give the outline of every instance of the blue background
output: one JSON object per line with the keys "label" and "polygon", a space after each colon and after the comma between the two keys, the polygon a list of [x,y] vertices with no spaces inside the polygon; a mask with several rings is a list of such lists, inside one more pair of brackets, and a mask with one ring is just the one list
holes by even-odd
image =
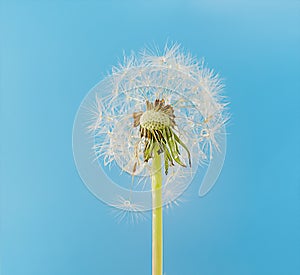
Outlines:
{"label": "blue background", "polygon": [[122,55],[122,51],[139,50],[154,42],[162,48],[168,39],[179,42],[197,56],[206,58],[207,63],[225,78],[226,94],[230,97],[232,118],[229,124],[228,149],[226,163],[214,189],[206,197],[189,199],[188,194],[184,203],[165,214],[165,271],[167,275],[257,275],[270,274],[294,275],[300,270],[300,177],[299,173],[300,139],[299,118],[300,102],[300,1],[195,1],[57,1],[29,1],[1,0],[1,248],[1,275],[48,275],[150,274],[151,260],[151,219],[131,225],[125,221],[118,223],[113,210],[96,199],[87,189],[77,174],[72,155],[72,127],[77,108],[89,89],[102,79]]}

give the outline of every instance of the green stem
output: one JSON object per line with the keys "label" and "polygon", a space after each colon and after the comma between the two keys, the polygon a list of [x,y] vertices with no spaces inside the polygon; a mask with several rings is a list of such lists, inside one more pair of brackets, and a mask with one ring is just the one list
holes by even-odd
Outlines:
{"label": "green stem", "polygon": [[162,219],[163,221],[162,202],[162,178],[161,161],[161,157],[158,153],[159,147],[157,143],[153,151],[154,153],[152,167],[153,171],[152,178],[152,275],[162,275],[163,269],[163,226]]}

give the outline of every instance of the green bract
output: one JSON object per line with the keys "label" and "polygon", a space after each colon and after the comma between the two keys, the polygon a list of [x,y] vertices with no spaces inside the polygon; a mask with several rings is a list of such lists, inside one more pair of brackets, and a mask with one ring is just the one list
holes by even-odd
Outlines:
{"label": "green bract", "polygon": [[146,100],[146,112],[133,113],[134,123],[134,127],[140,126],[140,132],[141,138],[145,138],[146,143],[144,149],[144,161],[148,162],[150,158],[153,158],[155,148],[157,148],[156,144],[158,144],[158,154],[164,153],[164,160],[165,174],[168,174],[168,170],[169,166],[174,166],[174,161],[185,168],[187,166],[181,161],[180,157],[179,145],[184,148],[187,152],[189,161],[189,165],[191,166],[191,158],[190,153],[187,147],[174,132],[175,120],[174,110],[171,105],[165,105],[164,99],[160,100],[157,98],[153,104]]}

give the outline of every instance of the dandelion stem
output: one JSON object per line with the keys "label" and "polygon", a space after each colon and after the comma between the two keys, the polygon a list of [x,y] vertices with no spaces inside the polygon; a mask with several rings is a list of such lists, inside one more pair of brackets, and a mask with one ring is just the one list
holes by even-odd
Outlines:
{"label": "dandelion stem", "polygon": [[155,146],[152,167],[153,171],[152,176],[152,275],[162,275],[163,267],[163,227],[162,196],[162,179],[161,160],[161,156],[158,154],[159,146],[156,142]]}

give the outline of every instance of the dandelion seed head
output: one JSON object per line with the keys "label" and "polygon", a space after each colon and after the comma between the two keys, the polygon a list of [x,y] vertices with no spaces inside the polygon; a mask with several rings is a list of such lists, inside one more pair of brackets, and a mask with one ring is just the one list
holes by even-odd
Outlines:
{"label": "dandelion seed head", "polygon": [[[138,204],[142,212],[151,208],[151,200],[147,193],[150,189],[152,156],[151,141],[162,141],[161,153],[166,156],[168,150],[174,149],[179,155],[166,157],[162,168],[165,172],[163,189],[164,199],[164,204],[169,204],[176,200],[186,189],[197,172],[198,165],[210,165],[217,159],[220,163],[210,170],[217,176],[209,175],[210,183],[205,185],[207,190],[214,184],[224,159],[225,150],[224,133],[224,125],[228,119],[226,99],[222,93],[223,85],[220,78],[214,71],[207,68],[203,60],[199,61],[181,48],[179,44],[174,44],[165,48],[163,52],[154,52],[148,49],[143,51],[137,56],[133,53],[113,68],[111,74],[91,91],[83,106],[90,110],[89,115],[80,111],[79,118],[85,121],[85,125],[88,133],[78,140],[78,144],[74,151],[74,155],[80,155],[83,151],[80,147],[88,136],[90,141],[90,151],[94,153],[100,170],[102,166],[110,167],[115,163],[120,170],[133,177],[133,183],[129,190],[124,190],[121,183],[115,183],[118,189],[107,193],[105,184],[87,183],[91,189],[99,188],[96,195],[111,205],[124,211],[135,212]],[[131,200],[120,199],[119,195],[125,198],[128,193],[133,195]],[[138,194],[134,191],[147,191],[143,194]],[[167,143],[170,137],[175,143]],[[175,160],[181,165],[174,165]],[[144,196],[146,202],[139,198]],[[217,158],[217,154],[223,157]]]}

